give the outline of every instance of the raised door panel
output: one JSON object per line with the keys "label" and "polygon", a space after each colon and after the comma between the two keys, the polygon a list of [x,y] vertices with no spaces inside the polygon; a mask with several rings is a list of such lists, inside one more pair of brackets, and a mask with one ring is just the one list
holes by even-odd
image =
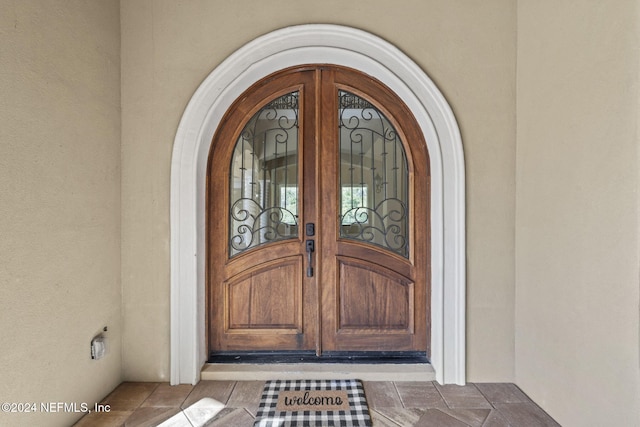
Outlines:
{"label": "raised door panel", "polygon": [[338,295],[337,300],[339,304],[338,334],[358,333],[363,334],[371,333],[376,334],[393,334],[412,333],[414,325],[414,285],[412,281],[378,265],[347,259],[339,259]]}
{"label": "raised door panel", "polygon": [[301,266],[302,260],[300,256],[296,256],[277,262],[254,268],[229,280],[225,284],[225,316],[226,332],[238,334],[257,333],[287,333],[294,334],[302,332],[302,281]]}

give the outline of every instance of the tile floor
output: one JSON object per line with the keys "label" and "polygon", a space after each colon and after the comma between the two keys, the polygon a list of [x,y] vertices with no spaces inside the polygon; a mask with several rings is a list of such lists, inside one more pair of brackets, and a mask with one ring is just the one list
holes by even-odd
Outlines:
{"label": "tile floor", "polygon": [[[560,426],[554,420],[532,401],[513,383],[477,383],[464,386],[448,385],[443,386],[430,382],[365,382],[365,391],[374,426],[387,427],[425,426],[444,427]],[[74,425],[77,427],[130,427],[155,426],[204,397],[211,397],[227,405],[207,426],[243,427],[252,426],[259,403],[264,381],[201,381],[195,386],[187,385],[171,386],[166,383],[123,383],[104,399],[102,403],[110,405],[111,412],[89,413]]]}

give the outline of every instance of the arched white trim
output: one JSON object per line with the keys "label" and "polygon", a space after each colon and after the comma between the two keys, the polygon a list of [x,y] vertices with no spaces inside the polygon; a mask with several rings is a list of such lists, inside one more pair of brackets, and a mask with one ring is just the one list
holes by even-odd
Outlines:
{"label": "arched white trim", "polygon": [[437,87],[413,61],[389,43],[367,32],[343,26],[314,24],[284,28],[259,37],[232,54],[207,77],[193,95],[181,119],[174,142],[171,179],[171,384],[188,383],[195,384],[199,381],[201,369],[206,360],[205,319],[205,241],[204,237],[205,223],[204,201],[207,158],[212,137],[223,115],[238,96],[252,84],[267,75],[290,66],[312,63],[327,63],[355,68],[379,79],[399,95],[414,113],[426,139],[431,163],[431,312],[431,361],[439,383],[465,384],[465,296],[466,288],[465,255],[465,189],[464,158],[459,128],[450,107]]}

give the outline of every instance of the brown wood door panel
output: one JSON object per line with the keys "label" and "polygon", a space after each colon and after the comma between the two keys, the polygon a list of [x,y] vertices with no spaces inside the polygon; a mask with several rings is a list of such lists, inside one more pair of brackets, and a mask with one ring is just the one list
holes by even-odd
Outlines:
{"label": "brown wood door panel", "polygon": [[[240,350],[246,351],[253,350],[311,350],[315,348],[315,328],[313,322],[304,322],[304,308],[310,306],[316,298],[305,291],[303,280],[303,258],[300,254],[281,258],[254,266],[225,280],[213,297],[222,302],[213,312],[217,317],[217,327],[211,329],[211,346],[219,351]],[[311,317],[312,313],[307,309],[306,317]]]}
{"label": "brown wood door panel", "polygon": [[341,257],[337,259],[338,283],[336,299],[338,307],[337,333],[399,334],[398,333],[412,334],[414,327],[414,285],[412,281],[390,271],[382,266],[352,259],[345,259]]}
{"label": "brown wood door panel", "polygon": [[259,331],[271,333],[283,333],[298,334],[303,332],[302,321],[302,256],[294,256],[255,267],[225,282],[225,312],[227,316],[225,320],[225,333],[251,333]]}
{"label": "brown wood door panel", "polygon": [[323,288],[323,351],[427,351],[426,297],[424,287],[416,286],[413,280],[386,267],[384,263],[369,262],[366,256],[359,259],[338,256],[335,263],[336,286]]}

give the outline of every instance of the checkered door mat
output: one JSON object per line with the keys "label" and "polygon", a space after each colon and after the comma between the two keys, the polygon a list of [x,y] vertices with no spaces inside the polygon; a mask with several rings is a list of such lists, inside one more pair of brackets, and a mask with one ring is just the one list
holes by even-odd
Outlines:
{"label": "checkered door mat", "polygon": [[[289,427],[349,427],[372,426],[362,383],[358,380],[273,380],[266,383],[263,392],[254,427],[270,427],[274,426]],[[277,408],[280,394],[291,396],[288,401],[295,400],[299,402],[312,401],[313,391],[328,391],[326,390],[338,391],[337,394],[348,396],[348,409],[322,410],[313,410],[313,405],[304,410],[297,408],[290,411]],[[307,397],[303,397],[308,390]]]}

